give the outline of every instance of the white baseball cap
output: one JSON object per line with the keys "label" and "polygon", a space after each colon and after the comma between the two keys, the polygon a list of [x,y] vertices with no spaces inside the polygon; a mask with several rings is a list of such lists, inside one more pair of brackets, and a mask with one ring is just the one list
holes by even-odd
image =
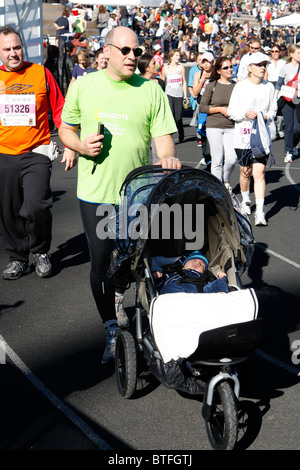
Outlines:
{"label": "white baseball cap", "polygon": [[161,47],[159,44],[157,44],[152,48],[156,51],[157,51],[162,48]]}
{"label": "white baseball cap", "polygon": [[268,64],[272,63],[271,62],[268,56],[260,52],[256,52],[254,53],[249,53],[248,61],[248,65],[253,64],[259,64],[263,62],[265,62]]}

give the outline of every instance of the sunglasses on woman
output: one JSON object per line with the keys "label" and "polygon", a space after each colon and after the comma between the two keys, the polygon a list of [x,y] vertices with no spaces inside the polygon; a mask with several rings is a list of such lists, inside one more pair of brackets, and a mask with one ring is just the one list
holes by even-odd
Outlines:
{"label": "sunglasses on woman", "polygon": [[231,66],[226,66],[221,68],[221,70],[224,70],[233,69],[233,68],[232,64]]}
{"label": "sunglasses on woman", "polygon": [[128,55],[132,50],[134,54],[134,55],[136,58],[142,55],[143,51],[141,48],[130,48],[129,46],[125,46],[121,48],[113,44],[109,44],[107,45],[112,46],[120,50],[120,51],[124,56]]}
{"label": "sunglasses on woman", "polygon": [[270,52],[275,53],[279,53],[281,51],[277,50],[273,50]]}

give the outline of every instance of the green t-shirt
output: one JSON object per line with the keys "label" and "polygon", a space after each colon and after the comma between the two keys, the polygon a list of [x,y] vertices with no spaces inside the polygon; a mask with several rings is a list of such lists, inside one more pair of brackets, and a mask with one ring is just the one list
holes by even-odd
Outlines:
{"label": "green t-shirt", "polygon": [[167,97],[158,84],[135,74],[127,81],[118,82],[110,78],[105,70],[92,74],[88,74],[81,79],[73,82],[68,92],[61,119],[66,123],[72,125],[80,124],[81,130],[80,139],[84,140],[88,134],[97,132],[99,121],[105,125],[103,148],[97,159],[96,171],[92,175],[92,170],[95,158],[84,155],[79,156],[77,194],[78,198],[88,202],[113,204],[119,202],[119,191],[124,180],[129,172],[140,166],[149,164],[150,144],[150,139],[173,133],[177,131]]}

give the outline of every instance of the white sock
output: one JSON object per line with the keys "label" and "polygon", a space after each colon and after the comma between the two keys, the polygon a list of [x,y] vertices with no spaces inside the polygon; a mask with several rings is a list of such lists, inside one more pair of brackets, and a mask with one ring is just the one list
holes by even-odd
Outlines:
{"label": "white sock", "polygon": [[242,199],[243,197],[243,202],[249,202],[250,200],[250,192],[249,190],[244,192],[241,191]]}
{"label": "white sock", "polygon": [[260,199],[256,199],[256,212],[261,214],[262,213],[263,213],[264,202],[264,198]]}

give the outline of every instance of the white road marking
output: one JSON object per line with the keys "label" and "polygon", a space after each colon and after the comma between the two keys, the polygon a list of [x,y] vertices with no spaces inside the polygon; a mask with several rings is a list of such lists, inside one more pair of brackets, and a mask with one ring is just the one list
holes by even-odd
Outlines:
{"label": "white road marking", "polygon": [[290,174],[290,167],[291,163],[288,163],[285,168],[285,171],[286,177],[291,184],[299,191],[300,191],[300,185],[296,183],[295,182],[292,178]]}
{"label": "white road marking", "polygon": [[94,432],[90,426],[86,423],[70,408],[36,377],[35,375],[9,346],[5,340],[0,335],[1,344],[4,348],[4,352],[14,364],[35,387],[60,411],[78,428],[82,431],[87,438],[100,450],[113,450],[98,434]]}
{"label": "white road marking", "polygon": [[255,243],[256,246],[261,249],[265,252],[270,254],[289,264],[298,269],[300,269],[300,265],[278,253],[265,247],[264,245],[259,243]]}

